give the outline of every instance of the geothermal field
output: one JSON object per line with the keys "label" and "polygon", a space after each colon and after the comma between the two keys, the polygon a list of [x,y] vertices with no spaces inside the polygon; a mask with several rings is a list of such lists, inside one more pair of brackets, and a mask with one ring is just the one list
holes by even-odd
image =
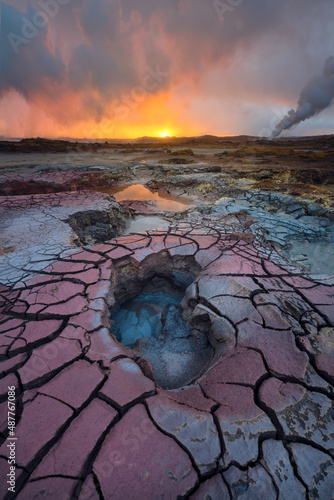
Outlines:
{"label": "geothermal field", "polygon": [[35,140],[1,143],[0,207],[1,343],[1,472],[6,473],[11,428],[7,422],[8,387],[15,388],[16,416],[15,480],[19,498],[89,499],[166,498],[222,499],[331,498],[333,490],[333,428],[332,411],[334,368],[333,346],[334,332],[334,136],[270,141],[248,137],[208,137],[133,141],[128,143],[81,143]]}
{"label": "geothermal field", "polygon": [[334,0],[1,0],[0,5],[0,500],[334,500]]}

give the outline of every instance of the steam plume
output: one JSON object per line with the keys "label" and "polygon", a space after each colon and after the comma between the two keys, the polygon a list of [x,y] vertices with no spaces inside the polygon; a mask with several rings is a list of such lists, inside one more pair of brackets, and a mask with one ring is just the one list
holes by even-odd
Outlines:
{"label": "steam plume", "polygon": [[279,136],[282,132],[319,113],[331,105],[334,99],[334,57],[330,56],[325,62],[322,75],[319,75],[312,78],[304,88],[301,93],[298,102],[298,106],[296,110],[292,109],[288,113],[275,128],[270,138],[270,139],[274,139]]}

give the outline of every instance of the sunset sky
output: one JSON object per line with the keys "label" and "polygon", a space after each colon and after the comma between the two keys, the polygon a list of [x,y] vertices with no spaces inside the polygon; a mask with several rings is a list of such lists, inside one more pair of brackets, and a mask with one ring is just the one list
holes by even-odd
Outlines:
{"label": "sunset sky", "polygon": [[[325,60],[334,54],[334,0],[36,0],[6,0],[1,2],[1,29],[0,136],[13,137],[132,138],[148,135],[152,136],[231,135],[246,134],[268,136],[288,111],[296,106],[301,91],[311,78],[322,73]],[[334,103],[326,110],[284,133],[288,135],[324,134],[334,132]]]}

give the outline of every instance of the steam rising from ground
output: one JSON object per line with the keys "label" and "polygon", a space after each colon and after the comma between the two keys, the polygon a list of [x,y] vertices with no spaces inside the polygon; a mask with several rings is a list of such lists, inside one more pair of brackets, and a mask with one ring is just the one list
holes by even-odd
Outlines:
{"label": "steam rising from ground", "polygon": [[301,92],[298,102],[298,106],[296,110],[292,109],[288,113],[275,128],[270,138],[270,139],[274,139],[280,135],[285,130],[287,130],[303,121],[304,121],[319,113],[330,106],[334,99],[334,57],[330,56],[325,62],[322,75],[315,76],[310,80]]}

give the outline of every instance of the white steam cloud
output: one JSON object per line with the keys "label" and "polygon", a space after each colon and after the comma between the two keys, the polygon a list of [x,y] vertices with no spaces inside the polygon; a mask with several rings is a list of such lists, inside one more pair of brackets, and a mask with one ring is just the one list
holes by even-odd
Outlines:
{"label": "white steam cloud", "polygon": [[334,99],[334,57],[330,56],[325,62],[322,75],[319,75],[312,78],[304,88],[301,93],[298,102],[298,106],[296,110],[292,109],[287,114],[275,128],[270,138],[270,139],[274,139],[279,136],[282,132],[301,122],[306,120],[319,113],[330,106]]}

